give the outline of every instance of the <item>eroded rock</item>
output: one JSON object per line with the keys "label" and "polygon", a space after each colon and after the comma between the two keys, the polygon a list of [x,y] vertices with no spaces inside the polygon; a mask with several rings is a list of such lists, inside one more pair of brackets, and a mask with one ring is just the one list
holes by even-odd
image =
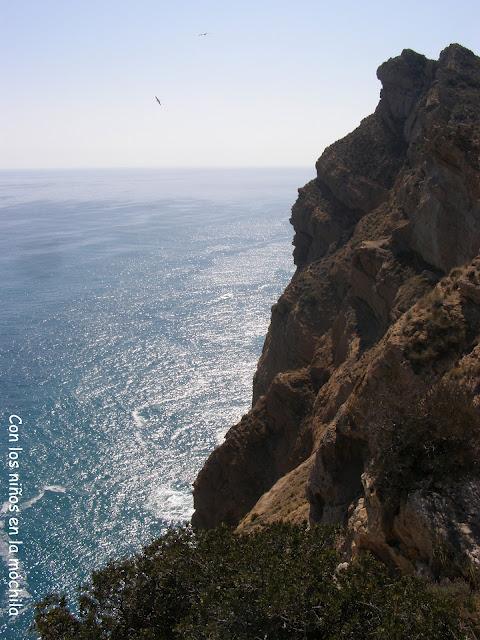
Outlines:
{"label": "eroded rock", "polygon": [[480,385],[480,59],[459,45],[450,45],[435,62],[409,50],[381,65],[377,74],[383,85],[378,107],[355,131],[326,149],[317,163],[317,178],[303,187],[293,208],[295,276],[272,311],[271,323],[255,378],[252,411],[228,432],[225,443],[213,452],[196,480],[194,525],[208,527],[226,522],[247,531],[279,519],[309,520],[344,525],[346,556],[366,548],[405,571],[438,572],[441,553],[457,553],[465,564],[480,564],[480,471],[471,454],[477,447],[476,415],[464,418],[472,430],[470,444],[453,434],[436,434],[419,425],[415,442],[420,453],[427,446],[420,435],[434,440],[432,460],[442,461],[441,440],[449,441],[455,454],[457,474],[446,470],[442,479],[428,456],[410,470],[408,454],[398,460],[401,472],[388,474],[383,466],[391,448],[386,435],[394,433],[398,448],[412,436],[407,428],[414,420],[408,409],[439,385],[455,383],[479,409]]}

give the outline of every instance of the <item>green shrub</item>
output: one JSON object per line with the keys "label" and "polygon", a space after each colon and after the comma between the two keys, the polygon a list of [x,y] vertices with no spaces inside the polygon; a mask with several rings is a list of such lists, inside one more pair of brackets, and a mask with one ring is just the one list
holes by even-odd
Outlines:
{"label": "green shrub", "polygon": [[422,304],[417,306],[414,318],[410,312],[409,322],[403,326],[403,332],[409,339],[405,347],[405,355],[412,365],[415,371],[419,372],[422,368],[437,362],[443,358],[448,358],[460,351],[465,342],[467,333],[467,324],[460,307],[446,297],[446,286],[442,291],[435,289],[424,299]]}
{"label": "green shrub", "polygon": [[480,477],[480,416],[473,406],[471,398],[459,384],[450,381],[438,383],[424,393],[412,388],[410,393],[405,395],[408,399],[401,416],[393,423],[386,420],[377,430],[380,440],[377,444],[378,457],[374,462],[377,484],[384,498],[396,503],[421,484],[425,488],[432,488],[447,479]]}
{"label": "green shrub", "polygon": [[35,629],[43,640],[363,640],[371,639],[408,640],[456,639],[469,637],[460,622],[460,605],[455,597],[430,589],[428,585],[416,578],[391,575],[384,566],[370,556],[363,557],[342,571],[336,571],[340,556],[335,548],[335,531],[318,527],[309,530],[300,526],[277,524],[250,535],[238,535],[226,528],[196,532],[187,527],[172,530],[131,559],[113,563],[93,574],[91,582],[80,591],[77,613],[72,611],[64,599],[52,595],[36,606]]}

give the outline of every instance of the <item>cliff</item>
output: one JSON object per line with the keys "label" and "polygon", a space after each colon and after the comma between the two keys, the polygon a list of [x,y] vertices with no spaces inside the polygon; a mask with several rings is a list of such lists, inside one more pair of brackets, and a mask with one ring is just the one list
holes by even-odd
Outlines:
{"label": "cliff", "polygon": [[346,554],[365,548],[405,570],[435,572],[439,557],[454,557],[461,567],[480,565],[480,428],[478,414],[480,379],[480,58],[457,44],[448,46],[434,62],[408,49],[381,65],[376,73],[383,86],[378,107],[350,134],[326,149],[316,164],[317,177],[301,189],[292,210],[296,273],[272,310],[271,323],[254,380],[253,407],[226,435],[225,442],[211,454],[194,485],[194,527],[208,528],[224,522],[245,532],[277,520],[335,523],[344,526]]}

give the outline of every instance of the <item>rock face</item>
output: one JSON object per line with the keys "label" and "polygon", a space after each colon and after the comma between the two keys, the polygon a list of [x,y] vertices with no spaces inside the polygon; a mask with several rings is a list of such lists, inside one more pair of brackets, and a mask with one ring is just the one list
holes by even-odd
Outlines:
{"label": "rock face", "polygon": [[[462,558],[466,566],[480,562],[480,426],[476,409],[480,395],[480,59],[460,45],[449,45],[435,62],[408,49],[381,65],[377,74],[383,86],[377,110],[349,135],[327,148],[316,164],[317,178],[301,188],[292,212],[296,273],[272,311],[271,323],[254,381],[252,410],[228,432],[224,443],[211,454],[195,483],[193,526],[211,527],[224,522],[245,531],[279,519],[343,524],[346,554],[365,547],[405,570],[434,571],[441,550]],[[445,406],[434,425],[418,418],[427,402]],[[452,406],[462,418],[454,434],[444,419]],[[453,468],[444,451],[457,451]]]}

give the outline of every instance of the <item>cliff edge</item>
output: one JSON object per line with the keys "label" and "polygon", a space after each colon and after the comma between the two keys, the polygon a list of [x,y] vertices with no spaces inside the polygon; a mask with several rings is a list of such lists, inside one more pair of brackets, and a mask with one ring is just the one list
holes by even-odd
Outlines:
{"label": "cliff edge", "polygon": [[271,323],[254,380],[253,407],[226,435],[225,442],[211,454],[194,484],[194,527],[209,528],[223,522],[245,531],[279,520],[336,523],[344,527],[346,554],[365,548],[404,570],[435,572],[439,557],[455,557],[462,567],[480,566],[480,255],[480,57],[453,43],[434,62],[408,49],[381,65],[376,73],[383,86],[378,107],[354,132],[327,148],[316,163],[317,177],[302,188],[292,210],[296,273],[272,310]]}

